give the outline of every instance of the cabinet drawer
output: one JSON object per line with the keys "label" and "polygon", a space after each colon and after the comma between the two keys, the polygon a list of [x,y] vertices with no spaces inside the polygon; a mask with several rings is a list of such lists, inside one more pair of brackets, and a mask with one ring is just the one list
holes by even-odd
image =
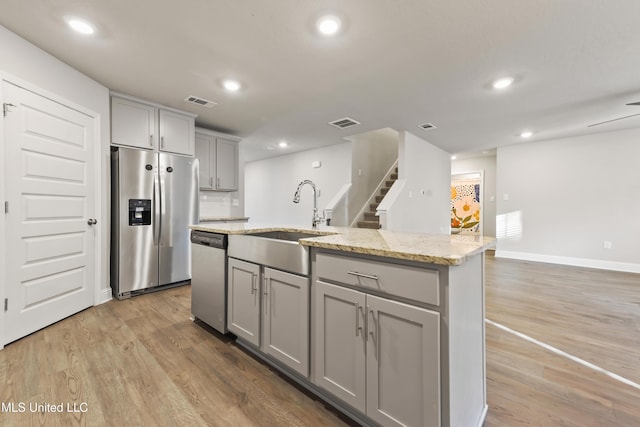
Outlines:
{"label": "cabinet drawer", "polygon": [[439,271],[370,260],[364,260],[323,253],[318,253],[316,259],[316,269],[318,278],[329,280],[363,288],[374,289],[392,295],[439,306]]}

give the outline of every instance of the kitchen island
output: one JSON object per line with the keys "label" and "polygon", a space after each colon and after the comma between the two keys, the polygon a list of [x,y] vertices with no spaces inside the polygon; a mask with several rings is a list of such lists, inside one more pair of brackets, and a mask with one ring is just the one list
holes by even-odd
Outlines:
{"label": "kitchen island", "polygon": [[[494,239],[472,236],[430,235],[335,227],[266,226],[248,223],[200,224],[191,229],[231,235],[251,235],[282,231],[307,234],[296,243],[302,246],[311,266],[306,276],[248,262],[239,251],[229,258],[229,310],[245,316],[251,307],[239,306],[237,302],[244,291],[257,312],[252,330],[243,319],[237,320],[238,341],[255,354],[362,424],[392,426],[480,426],[486,414],[484,313],[484,251],[493,245]],[[230,315],[227,324],[234,323],[234,316]]]}

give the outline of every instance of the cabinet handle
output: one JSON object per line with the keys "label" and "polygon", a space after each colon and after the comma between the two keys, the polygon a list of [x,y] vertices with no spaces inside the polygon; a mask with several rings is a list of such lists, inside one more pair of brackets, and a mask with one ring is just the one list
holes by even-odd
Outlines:
{"label": "cabinet handle", "polygon": [[256,293],[257,290],[256,281],[257,276],[254,272],[252,275],[252,282],[251,293],[252,295]]}
{"label": "cabinet handle", "polygon": [[217,188],[220,188],[220,177],[217,177],[217,181],[216,182]]}
{"label": "cabinet handle", "polygon": [[268,294],[268,277],[265,276],[263,280],[264,280],[264,285],[263,283],[264,288],[263,293],[266,297]]}
{"label": "cabinet handle", "polygon": [[160,142],[161,148],[164,148],[164,136],[161,136],[161,140]]}
{"label": "cabinet handle", "polygon": [[352,271],[348,271],[347,274],[356,276],[357,277],[361,277],[371,279],[377,281],[378,281],[378,276],[361,273]]}
{"label": "cabinet handle", "polygon": [[210,177],[210,187],[213,188],[213,177]]}
{"label": "cabinet handle", "polygon": [[360,314],[361,308],[358,301],[355,303],[356,321],[356,337],[359,336],[359,332],[363,329],[362,328],[360,324]]}
{"label": "cabinet handle", "polygon": [[[367,305],[367,311],[371,316],[371,322],[372,324],[370,328],[369,326],[369,322],[367,318],[367,325],[368,335],[371,336],[373,342],[376,344],[377,340],[376,338],[378,334],[377,331],[377,325],[375,319],[374,311],[370,309],[370,305]],[[375,333],[374,330],[374,326],[375,328]]]}
{"label": "cabinet handle", "polygon": [[153,134],[150,134],[149,141],[150,146],[154,147],[153,146]]}

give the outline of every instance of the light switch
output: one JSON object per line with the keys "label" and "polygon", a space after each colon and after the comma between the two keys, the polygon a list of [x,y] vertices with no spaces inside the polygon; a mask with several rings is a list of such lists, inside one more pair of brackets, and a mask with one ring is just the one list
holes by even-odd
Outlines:
{"label": "light switch", "polygon": [[503,195],[503,199],[504,201],[508,201],[509,199],[509,194],[505,193]]}
{"label": "light switch", "polygon": [[321,166],[321,161],[313,161],[312,163],[312,167],[315,168],[320,168]]}
{"label": "light switch", "polygon": [[495,202],[495,196],[490,196],[490,202]]}
{"label": "light switch", "polygon": [[232,206],[239,206],[239,199],[232,199]]}

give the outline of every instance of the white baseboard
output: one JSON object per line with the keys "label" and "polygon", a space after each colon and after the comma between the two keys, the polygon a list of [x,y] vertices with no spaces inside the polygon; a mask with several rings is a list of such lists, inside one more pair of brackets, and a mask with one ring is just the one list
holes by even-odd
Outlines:
{"label": "white baseboard", "polygon": [[635,273],[640,273],[640,264],[618,262],[612,261],[599,260],[559,256],[500,250],[495,250],[495,257],[547,263],[558,264],[573,266],[599,269]]}
{"label": "white baseboard", "polygon": [[98,301],[96,305],[99,305],[107,302],[111,300],[112,300],[112,291],[111,287],[105,289],[101,289],[100,292]]}

